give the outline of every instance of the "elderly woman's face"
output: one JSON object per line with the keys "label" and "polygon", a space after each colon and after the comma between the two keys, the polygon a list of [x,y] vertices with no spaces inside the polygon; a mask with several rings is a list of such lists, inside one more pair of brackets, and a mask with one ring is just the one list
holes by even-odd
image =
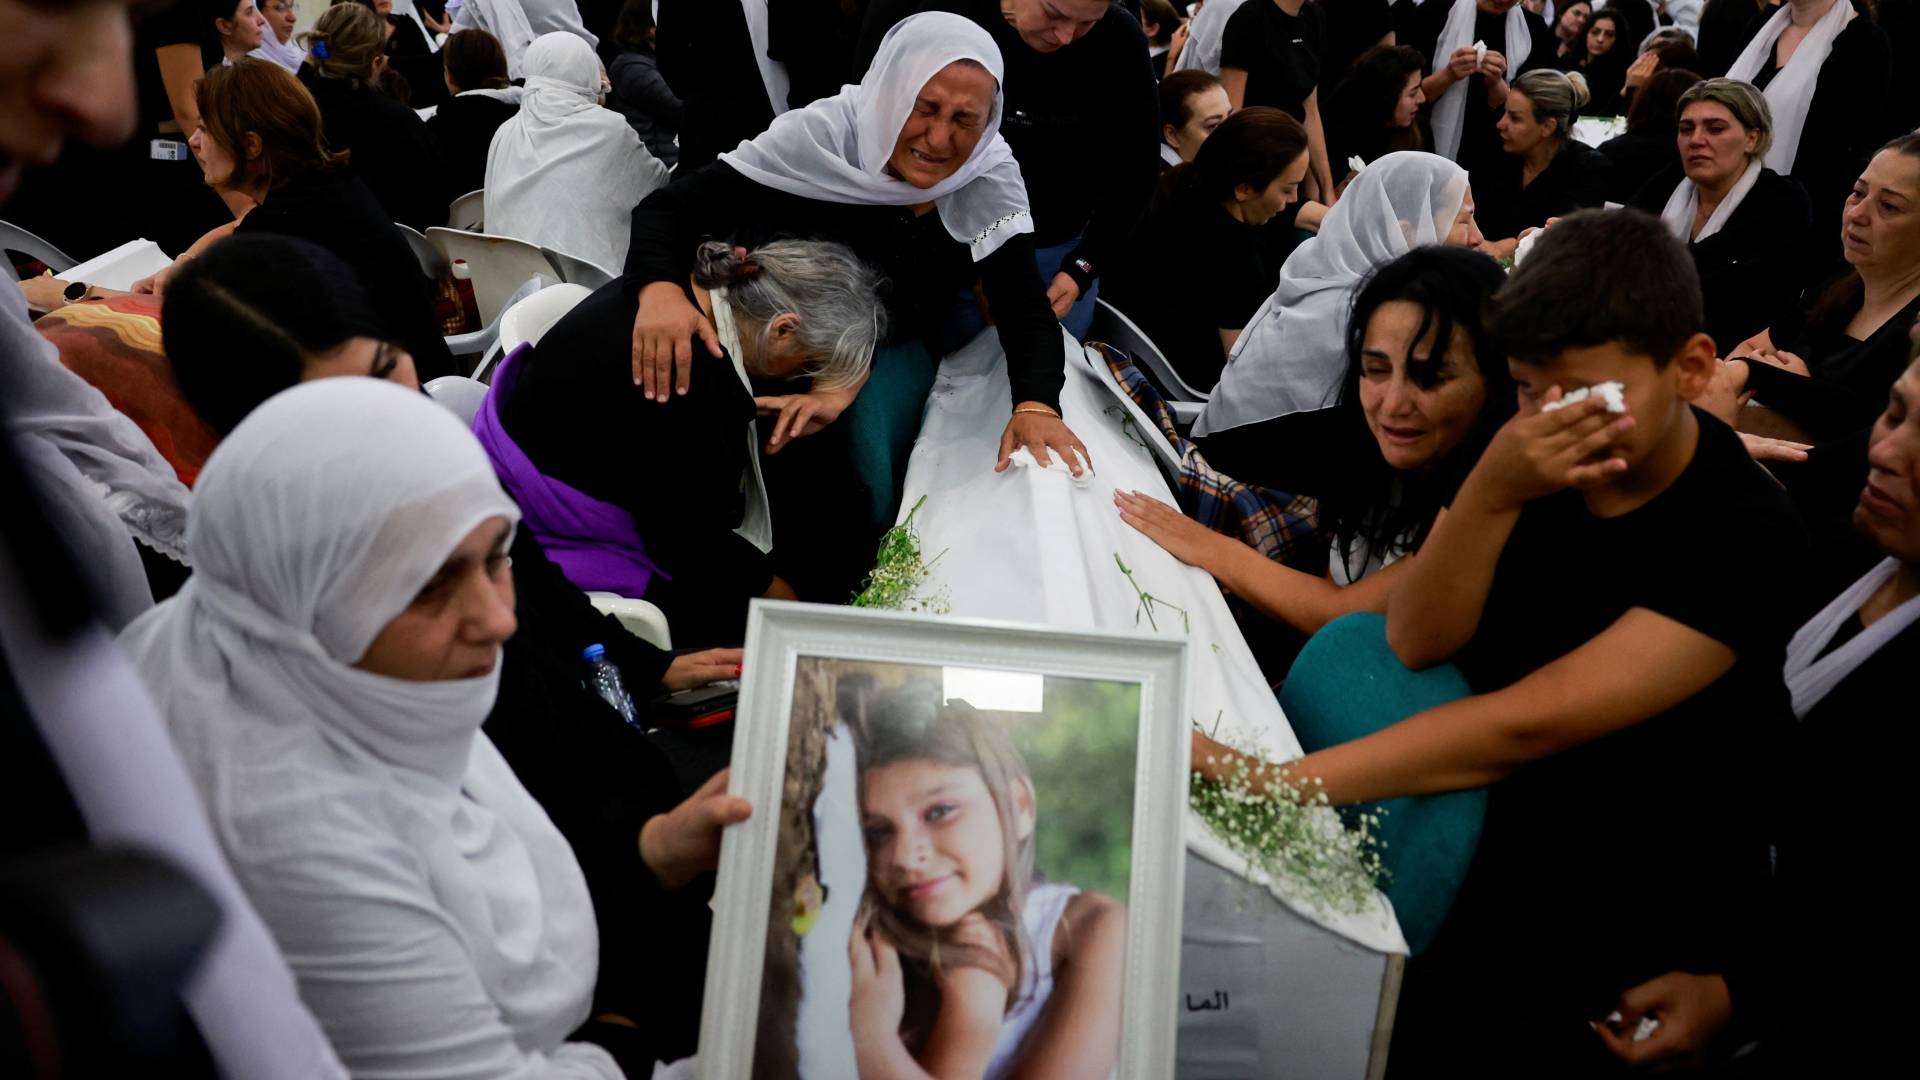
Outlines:
{"label": "elderly woman's face", "polygon": [[892,173],[915,187],[930,188],[951,176],[966,162],[983,136],[991,117],[996,87],[992,75],[977,64],[955,62],[934,75],[919,91],[912,109],[898,137],[888,165]]}
{"label": "elderly woman's face", "polygon": [[1476,217],[1476,208],[1470,187],[1465,193],[1462,204],[1443,240],[1446,245],[1478,249],[1485,239],[1477,224]]}
{"label": "elderly woman's face", "polygon": [[1915,361],[1892,388],[1887,407],[1871,431],[1868,454],[1869,476],[1854,513],[1854,522],[1887,554],[1908,563],[1920,562],[1920,361]]}
{"label": "elderly woman's face", "polygon": [[363,656],[351,666],[371,673],[408,681],[426,682],[476,678],[490,674],[498,662],[501,647],[517,628],[514,591],[506,549],[512,531],[506,519],[495,517],[484,522],[463,538],[432,578],[378,634]]}
{"label": "elderly woman's face", "polygon": [[1863,173],[1845,203],[1843,218],[1843,250],[1846,260],[1868,277],[1910,274],[1920,265],[1920,158],[1887,149],[1877,154]]}
{"label": "elderly woman's face", "polygon": [[1677,144],[1686,174],[1697,186],[1717,187],[1744,172],[1759,142],[1759,133],[1742,126],[1724,104],[1711,101],[1699,101],[1688,104],[1677,123]]}

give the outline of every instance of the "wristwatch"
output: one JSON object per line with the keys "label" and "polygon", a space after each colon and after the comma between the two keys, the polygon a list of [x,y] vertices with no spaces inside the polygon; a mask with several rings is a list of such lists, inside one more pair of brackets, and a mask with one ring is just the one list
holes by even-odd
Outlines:
{"label": "wristwatch", "polygon": [[68,284],[63,291],[63,298],[68,305],[77,303],[84,299],[90,290],[91,286],[84,282],[75,281]]}

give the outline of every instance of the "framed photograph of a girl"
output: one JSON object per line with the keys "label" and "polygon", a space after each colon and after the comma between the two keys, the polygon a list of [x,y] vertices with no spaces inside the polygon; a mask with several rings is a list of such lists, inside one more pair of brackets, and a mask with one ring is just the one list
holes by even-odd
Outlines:
{"label": "framed photograph of a girl", "polygon": [[723,842],[698,1063],[701,1077],[836,1080],[1161,1077],[1172,1073],[1186,793],[1185,644],[1176,641],[764,601],[753,611],[732,764],[734,791],[763,809]]}

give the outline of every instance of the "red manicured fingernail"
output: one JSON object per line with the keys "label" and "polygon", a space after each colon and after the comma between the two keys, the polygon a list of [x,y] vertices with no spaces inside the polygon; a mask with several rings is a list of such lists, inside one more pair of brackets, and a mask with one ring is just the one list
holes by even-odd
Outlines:
{"label": "red manicured fingernail", "polygon": [[736,665],[733,672],[734,676],[739,677],[742,673],[743,669],[743,665]]}

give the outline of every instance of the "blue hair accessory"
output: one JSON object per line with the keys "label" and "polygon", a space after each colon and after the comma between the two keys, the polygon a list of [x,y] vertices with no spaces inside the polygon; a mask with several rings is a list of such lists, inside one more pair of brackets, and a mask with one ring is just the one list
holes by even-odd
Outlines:
{"label": "blue hair accessory", "polygon": [[313,42],[310,50],[312,55],[318,59],[328,59],[330,54],[327,43],[323,40]]}

